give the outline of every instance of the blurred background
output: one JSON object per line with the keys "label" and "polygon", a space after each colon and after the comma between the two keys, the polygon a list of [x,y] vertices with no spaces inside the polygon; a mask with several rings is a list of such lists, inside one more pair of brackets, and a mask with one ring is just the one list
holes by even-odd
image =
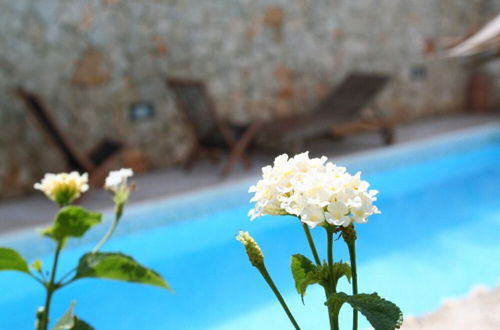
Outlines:
{"label": "blurred background", "polygon": [[[287,222],[256,221],[248,228],[248,187],[277,153],[311,151],[312,158],[323,155],[351,170],[360,169],[381,193],[379,203],[384,213],[378,226],[367,226],[361,264],[368,269],[366,287],[376,287],[402,305],[408,329],[500,329],[498,272],[498,218],[500,94],[500,0],[26,0],[0,0],[0,245],[19,247],[30,258],[47,258],[53,247],[30,232],[51,220],[57,208],[32,186],[46,174],[72,170],[89,173],[92,189],[76,202],[93,210],[112,210],[110,194],[99,189],[108,170],[129,167],[134,170],[137,189],[130,199],[133,205],[112,248],[139,256],[167,277],[179,294],[169,297],[102,283],[111,294],[78,286],[57,301],[59,315],[77,295],[79,312],[101,328],[137,329],[146,322],[161,329],[166,319],[176,329],[204,329],[226,323],[226,329],[263,329],[281,321],[263,283],[246,275],[247,260],[234,236],[239,229],[252,228],[270,261],[295,297],[284,254],[306,242]],[[41,299],[37,288],[3,278],[0,325],[14,329],[33,324],[33,311]],[[341,156],[396,144],[357,167]],[[90,244],[91,240],[75,243],[66,265]],[[433,139],[439,134],[479,126],[451,139]],[[313,312],[302,315],[320,321],[317,305],[307,305]],[[430,138],[415,147],[409,142]],[[422,321],[419,317],[443,306]],[[322,291],[315,291],[322,309]],[[448,297],[466,297],[458,303]],[[95,313],[95,308],[112,313]]]}
{"label": "blurred background", "polygon": [[325,0],[222,0],[206,1],[184,0],[53,0],[47,1],[18,0],[0,2],[0,198],[18,196],[32,190],[32,186],[43,174],[67,169],[67,162],[57,146],[51,143],[15,91],[22,88],[37,94],[46,104],[59,127],[68,134],[80,150],[89,150],[104,140],[115,140],[128,147],[120,156],[119,165],[133,167],[136,171],[169,167],[184,162],[189,155],[193,139],[166,83],[167,77],[200,80],[205,84],[220,117],[232,125],[247,125],[257,120],[277,120],[308,111],[351,71],[382,72],[391,76],[391,82],[378,96],[377,103],[387,119],[397,123],[461,112],[487,113],[500,108],[500,64],[494,59],[498,52],[498,44],[475,51],[473,57],[449,56],[448,50],[479,30],[500,12],[500,1],[486,0],[329,1]]}

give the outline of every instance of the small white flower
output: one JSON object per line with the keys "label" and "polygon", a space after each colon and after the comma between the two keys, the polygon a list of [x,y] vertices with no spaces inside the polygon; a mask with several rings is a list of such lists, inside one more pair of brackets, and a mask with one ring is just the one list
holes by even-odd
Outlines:
{"label": "small white flower", "polygon": [[127,182],[129,178],[133,176],[133,170],[128,168],[122,168],[122,169],[115,171],[111,171],[108,175],[105,181],[105,189],[115,192],[115,193],[121,189],[129,187]]}
{"label": "small white flower", "polygon": [[75,171],[70,173],[61,173],[57,174],[47,173],[41,181],[41,182],[34,184],[34,189],[42,191],[47,197],[62,206],[69,204],[89,189],[88,180],[88,174],[86,173],[81,175]]}
{"label": "small white flower", "polygon": [[349,211],[349,209],[346,204],[337,201],[332,203],[327,206],[327,210],[326,217],[327,222],[334,225],[339,225],[337,226],[348,224],[350,223],[348,215]]}
{"label": "small white flower", "polygon": [[322,208],[314,206],[309,206],[304,209],[304,210],[300,216],[301,221],[313,228],[322,223],[325,221],[325,214]]}

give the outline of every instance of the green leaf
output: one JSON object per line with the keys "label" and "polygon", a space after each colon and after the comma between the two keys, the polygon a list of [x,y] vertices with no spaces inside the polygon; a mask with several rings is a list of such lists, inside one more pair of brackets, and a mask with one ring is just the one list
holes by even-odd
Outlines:
{"label": "green leaf", "polygon": [[350,266],[348,263],[340,261],[333,264],[333,272],[335,287],[338,281],[338,280],[344,276],[345,276],[350,283],[352,275]]}
{"label": "green leaf", "polygon": [[70,330],[94,330],[94,328],[84,321],[75,316],[74,319],[74,323],[75,321],[73,328]]}
{"label": "green leaf", "polygon": [[390,330],[399,329],[403,321],[403,315],[400,309],[393,303],[380,297],[377,293],[369,294],[359,294],[351,296],[341,292],[330,295],[327,304],[333,306],[334,308],[338,308],[337,313],[344,302],[350,303],[351,307],[363,314],[374,328],[376,330]]}
{"label": "green leaf", "polygon": [[101,214],[88,211],[82,207],[76,206],[68,206],[61,209],[56,216],[54,223],[51,227],[46,228],[42,230],[42,234],[51,238],[61,243],[66,237],[73,237],[77,238],[81,237],[93,226],[101,222]]}
{"label": "green leaf", "polygon": [[301,295],[302,303],[306,292],[306,290],[309,285],[319,283],[321,279],[320,279],[317,266],[313,264],[311,260],[304,256],[300,254],[296,254],[291,257],[291,270],[293,277],[295,281],[295,285],[297,292]]}
{"label": "green leaf", "polygon": [[68,330],[73,328],[75,322],[74,321],[74,316],[73,314],[75,305],[76,305],[75,301],[73,301],[70,306],[69,308],[63,315],[56,323],[53,329],[54,330]]}
{"label": "green leaf", "polygon": [[73,301],[68,309],[62,317],[58,320],[53,329],[54,330],[94,330],[94,328],[84,321],[80,319],[74,315],[74,308],[77,302]]}
{"label": "green leaf", "polygon": [[403,315],[400,309],[393,303],[380,297],[376,292],[372,294],[358,294],[349,298],[348,302],[353,308],[357,310],[365,316],[373,327],[377,330],[388,330],[399,329],[403,321]]}
{"label": "green leaf", "polygon": [[0,271],[8,270],[24,272],[24,273],[31,274],[27,263],[25,259],[16,251],[12,249],[0,247]]}
{"label": "green leaf", "polygon": [[336,293],[330,293],[327,301],[325,304],[332,307],[335,314],[337,316],[343,304],[347,301],[350,296],[348,295],[343,292],[340,292]]}
{"label": "green leaf", "polygon": [[156,286],[171,290],[166,281],[157,273],[151,269],[147,268],[135,261],[132,257],[119,253],[88,253],[81,257],[75,277],[75,279],[84,278],[99,278],[131,282]]}

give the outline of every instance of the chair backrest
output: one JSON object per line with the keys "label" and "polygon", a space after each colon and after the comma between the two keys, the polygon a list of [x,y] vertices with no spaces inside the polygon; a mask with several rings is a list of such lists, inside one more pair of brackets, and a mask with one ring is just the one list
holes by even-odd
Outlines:
{"label": "chair backrest", "polygon": [[79,150],[71,141],[69,137],[66,135],[53,116],[46,105],[40,97],[34,93],[33,93],[20,88],[16,91],[18,95],[25,104],[31,115],[39,125],[44,133],[55,146],[62,152],[71,168],[77,170],[90,172],[93,168],[92,162],[83,154]]}
{"label": "chair backrest", "polygon": [[172,78],[168,78],[167,83],[174,95],[176,105],[184,114],[197,138],[202,142],[205,140],[213,138],[214,134],[218,134],[219,119],[213,105],[212,101],[209,96],[204,83],[196,80],[184,80]]}
{"label": "chair backrest", "polygon": [[390,79],[389,76],[380,74],[360,73],[351,73],[338,86],[334,87],[324,100],[317,106],[316,111],[321,112],[331,112],[348,117],[357,117],[360,113],[373,99],[382,89]]}

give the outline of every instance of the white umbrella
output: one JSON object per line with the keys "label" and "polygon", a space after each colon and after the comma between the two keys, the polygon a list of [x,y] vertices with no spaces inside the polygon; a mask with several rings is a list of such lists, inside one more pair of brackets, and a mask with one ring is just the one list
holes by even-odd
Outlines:
{"label": "white umbrella", "polygon": [[499,15],[477,32],[468,38],[457,45],[451,48],[444,53],[445,57],[458,57],[467,56],[475,54],[500,47],[500,13]]}

